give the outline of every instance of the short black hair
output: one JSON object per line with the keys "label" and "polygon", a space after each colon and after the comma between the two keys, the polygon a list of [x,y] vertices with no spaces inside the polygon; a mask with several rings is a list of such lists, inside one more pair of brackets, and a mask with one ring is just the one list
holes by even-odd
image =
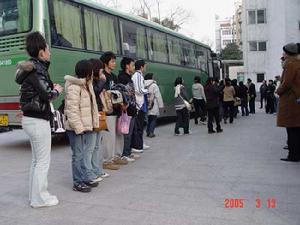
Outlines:
{"label": "short black hair", "polygon": [[142,66],[143,67],[144,67],[146,63],[144,60],[137,60],[135,63],[135,68],[136,70],[140,70]]}
{"label": "short black hair", "polygon": [[194,80],[196,83],[200,83],[201,81],[201,80],[200,76],[196,76],[195,75]]}
{"label": "short black hair", "polygon": [[26,50],[29,55],[30,56],[36,58],[38,57],[39,53],[40,50],[44,50],[47,48],[47,44],[45,39],[40,32],[34,32],[29,34],[28,34],[26,38]]}
{"label": "short black hair", "polygon": [[92,65],[93,74],[95,79],[99,79],[99,73],[100,69],[104,69],[104,65],[100,59],[97,59],[93,58],[89,60]]}
{"label": "short black hair", "polygon": [[109,51],[108,52],[104,52],[104,53],[100,58],[101,61],[106,65],[108,65],[110,60],[115,59],[116,59],[116,56],[113,52]]}
{"label": "short black hair", "polygon": [[240,81],[239,84],[239,86],[243,86],[244,85],[243,81]]}
{"label": "short black hair", "polygon": [[78,62],[77,63],[75,67],[75,73],[78,78],[87,78],[85,79],[90,80],[93,72],[93,67],[92,63],[88,60],[81,60]]}
{"label": "short black hair", "polygon": [[147,73],[144,78],[146,80],[152,80],[154,75],[153,73]]}
{"label": "short black hair", "polygon": [[128,65],[132,62],[134,62],[134,59],[127,57],[123,57],[120,63],[120,66],[123,71],[127,70],[126,69],[126,65]]}
{"label": "short black hair", "polygon": [[248,82],[252,82],[252,81],[249,77],[247,80]]}
{"label": "short black hair", "polygon": [[237,79],[233,79],[231,82],[231,83],[233,86],[237,86],[237,81],[238,83]]}
{"label": "short black hair", "polygon": [[225,79],[225,84],[226,86],[230,86],[231,84],[231,80],[228,78]]}
{"label": "short black hair", "polygon": [[182,85],[183,84],[183,80],[182,77],[177,77],[174,83],[174,85],[175,87],[180,84]]}

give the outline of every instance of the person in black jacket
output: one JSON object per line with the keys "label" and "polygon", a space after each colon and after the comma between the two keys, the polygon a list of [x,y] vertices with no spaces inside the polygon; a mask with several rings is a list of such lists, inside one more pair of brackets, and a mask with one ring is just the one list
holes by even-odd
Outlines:
{"label": "person in black jacket", "polygon": [[53,206],[58,204],[58,200],[56,196],[50,194],[47,189],[48,185],[47,177],[50,164],[51,140],[51,130],[49,121],[52,116],[50,105],[50,101],[58,97],[63,90],[61,86],[52,82],[49,75],[48,70],[50,63],[50,54],[45,38],[38,32],[30,33],[26,38],[26,49],[31,59],[25,62],[19,63],[17,67],[16,78],[16,82],[21,85],[20,94],[20,103],[23,114],[22,122],[22,126],[25,132],[29,136],[32,152],[32,162],[30,176],[29,199],[31,207],[36,208],[48,206]]}
{"label": "person in black jacket", "polygon": [[[240,89],[237,82],[237,79],[233,79],[231,82],[233,87],[234,87],[235,92],[235,96],[234,96],[235,98],[239,97],[240,93]],[[234,106],[234,117],[237,118],[237,115],[239,111],[238,109],[238,105]]]}
{"label": "person in black jacket", "polygon": [[267,115],[268,113],[273,114],[275,111],[275,90],[276,88],[274,84],[273,80],[269,80],[269,81],[266,91],[267,102],[266,107],[266,111]]}
{"label": "person in black jacket", "polygon": [[266,102],[267,97],[266,94],[267,86],[266,81],[265,79],[260,87],[260,106],[261,110],[263,107],[263,103]]}
{"label": "person in black jacket", "polygon": [[249,116],[248,103],[248,90],[247,86],[244,85],[242,80],[241,82],[240,80],[239,85],[240,89],[239,90],[239,96],[241,100],[241,106],[242,116]]}
{"label": "person in black jacket", "polygon": [[137,113],[135,100],[134,85],[131,76],[135,71],[135,66],[133,58],[125,57],[121,60],[121,71],[119,72],[118,79],[118,83],[125,85],[131,90],[130,92],[132,93],[130,97],[131,98],[128,103],[127,108],[126,110],[128,115],[131,116],[130,126],[129,129],[129,133],[125,135],[124,136],[124,144],[122,158],[130,162],[134,161],[133,155],[132,154],[131,141],[133,133],[134,126]]}
{"label": "person in black jacket", "polygon": [[248,78],[247,82],[248,84],[248,89],[249,87],[248,91],[249,97],[250,97],[249,102],[250,113],[253,114],[255,114],[255,106],[256,90],[255,86],[252,82],[252,80]]}
{"label": "person in black jacket", "polygon": [[221,91],[218,85],[214,82],[212,78],[208,78],[204,89],[206,98],[206,107],[208,114],[208,134],[215,133],[215,132],[213,128],[213,120],[215,120],[217,127],[217,132],[219,133],[223,131],[221,128],[220,121],[219,104],[220,106],[220,93]]}

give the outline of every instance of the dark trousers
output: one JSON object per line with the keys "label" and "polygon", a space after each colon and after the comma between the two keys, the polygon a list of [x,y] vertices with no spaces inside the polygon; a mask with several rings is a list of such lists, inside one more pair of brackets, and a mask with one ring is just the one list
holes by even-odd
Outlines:
{"label": "dark trousers", "polygon": [[267,95],[261,95],[260,100],[260,108],[263,108],[264,102],[266,103],[266,99],[267,101],[266,96]]}
{"label": "dark trousers", "polygon": [[234,101],[231,101],[227,102],[223,102],[224,114],[224,121],[226,121],[229,116],[230,119],[230,123],[234,122],[233,121],[234,113]]}
{"label": "dark trousers", "polygon": [[300,160],[300,127],[294,127],[292,128],[287,128],[288,140],[288,144],[289,152],[288,157],[289,159]]}
{"label": "dark trousers", "polygon": [[255,97],[251,98],[250,99],[249,103],[250,113],[255,114]]}
{"label": "dark trousers", "polygon": [[213,131],[213,121],[215,120],[217,126],[217,130],[220,130],[221,128],[220,123],[219,110],[219,106],[211,109],[207,109],[208,115],[208,131]]}
{"label": "dark trousers", "polygon": [[274,99],[275,101],[275,96],[267,96],[266,111],[266,113],[271,113],[271,114],[275,112],[275,103]]}
{"label": "dark trousers", "polygon": [[130,122],[129,133],[124,135],[124,143],[123,152],[123,156],[127,156],[127,157],[131,155],[132,150],[131,147],[131,143],[133,132],[133,131],[135,124],[135,117],[132,117],[131,121]]}
{"label": "dark trousers", "polygon": [[156,127],[157,116],[155,115],[148,115],[147,131],[148,136],[150,134],[154,134],[154,131]]}
{"label": "dark trousers", "polygon": [[145,116],[145,112],[144,112],[140,110],[139,109],[137,116],[135,120],[135,124],[138,137],[137,137],[142,143],[143,141],[143,134],[144,130]]}
{"label": "dark trousers", "polygon": [[244,115],[248,116],[249,115],[248,104],[247,99],[241,99],[241,106],[242,116],[246,116]]}
{"label": "dark trousers", "polygon": [[199,116],[201,121],[205,121],[206,117],[205,119],[207,113],[206,112],[205,100],[201,99],[195,99],[194,97],[193,102],[195,110],[195,124],[198,124],[198,117],[199,119]]}
{"label": "dark trousers", "polygon": [[184,129],[184,133],[187,134],[189,133],[189,113],[187,109],[188,108],[184,108],[180,110],[176,110],[177,118],[176,116],[175,133],[178,134],[179,134],[179,128],[183,128]]}

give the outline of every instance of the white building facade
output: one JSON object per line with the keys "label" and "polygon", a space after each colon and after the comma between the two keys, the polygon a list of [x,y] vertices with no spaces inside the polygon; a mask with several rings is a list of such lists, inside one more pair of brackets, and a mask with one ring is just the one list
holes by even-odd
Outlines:
{"label": "white building facade", "polygon": [[216,33],[215,31],[216,39],[216,52],[219,53],[220,53],[222,49],[224,49],[227,45],[227,44],[235,42],[234,37],[234,32],[235,34],[233,23],[233,18],[229,18],[225,19],[216,19],[215,22]]}
{"label": "white building facade", "polygon": [[300,42],[300,0],[243,0],[242,25],[242,44],[243,48],[244,70],[245,81],[248,77],[255,83],[260,83],[264,80],[274,79],[275,75],[280,75],[282,71],[280,60],[282,53],[282,47],[286,44],[292,42]]}

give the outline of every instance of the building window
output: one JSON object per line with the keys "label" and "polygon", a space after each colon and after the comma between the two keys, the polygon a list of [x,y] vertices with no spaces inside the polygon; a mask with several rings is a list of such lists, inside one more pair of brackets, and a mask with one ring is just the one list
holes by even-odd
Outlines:
{"label": "building window", "polygon": [[257,10],[257,22],[258,24],[262,24],[266,23],[266,13],[264,12],[267,12],[263,9],[264,10]]}
{"label": "building window", "polygon": [[223,30],[222,33],[222,35],[231,35],[232,34],[231,30]]}
{"label": "building window", "polygon": [[249,10],[248,13],[248,24],[262,24],[266,23],[266,10],[264,9],[261,9],[257,10]]}
{"label": "building window", "polygon": [[257,51],[257,42],[249,42],[249,50],[252,51]]}
{"label": "building window", "polygon": [[248,23],[251,24],[256,24],[256,11],[252,10],[251,10],[249,11],[248,12]]}
{"label": "building window", "polygon": [[260,83],[264,81],[265,79],[265,74],[263,73],[257,73],[257,83]]}
{"label": "building window", "polygon": [[249,50],[252,51],[266,51],[267,49],[266,43],[265,41],[261,42],[254,41],[250,41],[249,44]]}
{"label": "building window", "polygon": [[266,42],[258,42],[258,51],[266,51],[267,50],[266,47]]}
{"label": "building window", "polygon": [[223,40],[223,46],[226,46],[231,43],[231,40]]}

